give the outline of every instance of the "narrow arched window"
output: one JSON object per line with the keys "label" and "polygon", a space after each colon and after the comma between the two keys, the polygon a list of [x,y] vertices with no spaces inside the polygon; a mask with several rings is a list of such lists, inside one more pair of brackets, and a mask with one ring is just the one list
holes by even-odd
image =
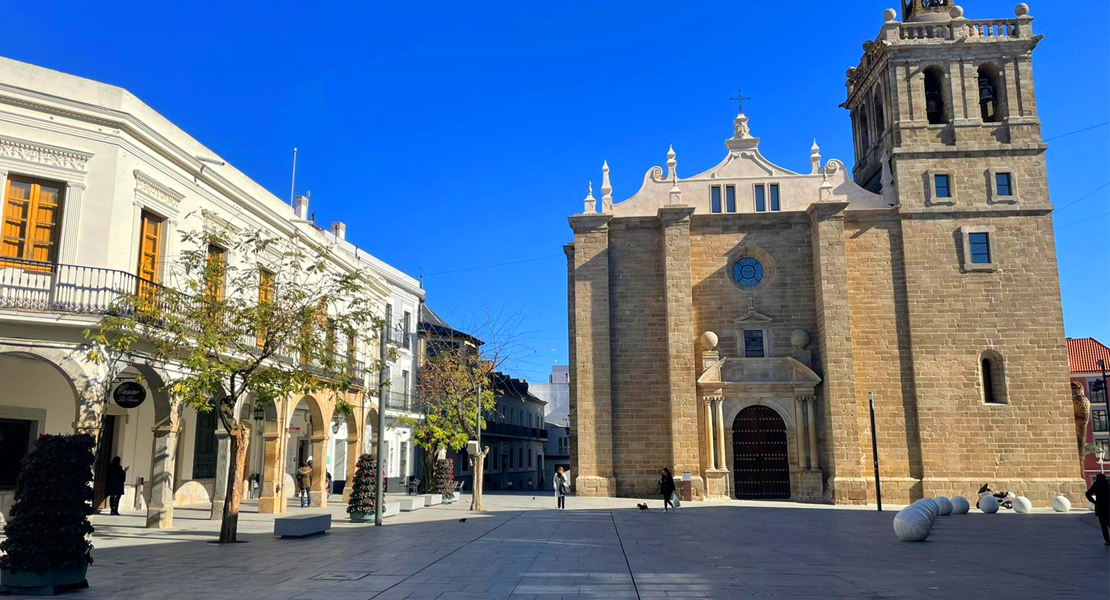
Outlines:
{"label": "narrow arched window", "polygon": [[990,63],[980,66],[978,70],[979,102],[982,121],[986,123],[993,122],[998,122],[1002,121],[1001,109],[1002,105],[1001,100],[1002,89],[1000,85],[999,69]]}
{"label": "narrow arched window", "polygon": [[868,126],[868,121],[865,108],[862,108],[859,114],[859,125],[861,144],[861,156],[866,154],[870,148],[870,140]]}
{"label": "narrow arched window", "polygon": [[946,103],[944,89],[944,73],[939,67],[933,66],[924,70],[924,84],[926,112],[929,124],[944,124],[948,122]]}
{"label": "narrow arched window", "polygon": [[983,402],[989,404],[1006,404],[1005,391],[1004,365],[1002,358],[997,352],[987,350],[980,355],[980,387]]}
{"label": "narrow arched window", "polygon": [[877,89],[874,98],[874,105],[875,125],[878,136],[880,139],[885,127],[885,122],[881,89]]}

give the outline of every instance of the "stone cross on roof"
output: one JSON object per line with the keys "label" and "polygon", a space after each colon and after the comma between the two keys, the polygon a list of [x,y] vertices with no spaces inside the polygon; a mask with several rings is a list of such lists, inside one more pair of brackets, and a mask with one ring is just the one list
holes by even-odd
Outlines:
{"label": "stone cross on roof", "polygon": [[752,98],[743,96],[741,87],[739,88],[736,96],[728,100],[738,102],[739,108],[739,112],[743,114],[743,102],[751,99]]}

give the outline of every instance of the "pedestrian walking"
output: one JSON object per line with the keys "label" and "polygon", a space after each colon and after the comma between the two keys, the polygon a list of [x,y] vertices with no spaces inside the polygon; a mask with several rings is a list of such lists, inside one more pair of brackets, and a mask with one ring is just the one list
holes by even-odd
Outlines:
{"label": "pedestrian walking", "polygon": [[301,466],[297,471],[297,475],[298,495],[300,499],[300,506],[303,508],[310,506],[310,498],[311,478],[312,473],[311,460],[301,464]]}
{"label": "pedestrian walking", "polygon": [[663,468],[660,483],[660,494],[662,495],[664,503],[664,511],[667,512],[669,506],[674,509],[673,499],[675,492],[675,486],[672,473],[668,468]]}
{"label": "pedestrian walking", "polygon": [[121,461],[121,457],[117,456],[113,458],[108,470],[106,481],[107,492],[109,496],[110,502],[111,515],[119,515],[119,505],[125,489],[126,472],[129,468],[122,467]]}
{"label": "pedestrian walking", "polygon": [[557,499],[557,509],[565,509],[565,499],[568,489],[568,482],[564,470],[561,466],[556,468],[556,473],[553,479],[553,486]]}
{"label": "pedestrian walking", "polygon": [[1105,475],[1100,473],[1096,477],[1094,482],[1086,492],[1086,498],[1090,501],[1095,504],[1095,513],[1098,519],[1104,540],[1106,546],[1110,546],[1110,482]]}

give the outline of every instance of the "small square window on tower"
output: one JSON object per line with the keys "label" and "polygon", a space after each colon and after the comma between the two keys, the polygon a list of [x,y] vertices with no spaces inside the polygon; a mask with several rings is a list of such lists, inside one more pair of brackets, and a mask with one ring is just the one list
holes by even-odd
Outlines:
{"label": "small square window on tower", "polygon": [[955,182],[951,172],[944,170],[929,170],[926,174],[926,183],[928,195],[927,204],[953,205],[956,201],[956,195]]}
{"label": "small square window on tower", "polygon": [[989,172],[989,181],[990,203],[1014,203],[1018,201],[1018,193],[1016,187],[1016,182],[1012,172],[1000,170],[992,169]]}
{"label": "small square window on tower", "polygon": [[993,271],[997,270],[996,250],[994,242],[994,236],[995,230],[994,226],[981,226],[977,227],[960,227],[963,248],[962,265],[964,272],[981,271]]}
{"label": "small square window on tower", "polygon": [[711,213],[722,213],[721,194],[721,186],[711,186],[710,190],[711,194]]}
{"label": "small square window on tower", "polygon": [[756,212],[765,212],[766,210],[765,186],[761,184],[757,184],[754,188],[754,208]]}
{"label": "small square window on tower", "polygon": [[736,213],[736,199],[735,186],[730,185],[725,187],[726,197],[726,212],[732,213]]}

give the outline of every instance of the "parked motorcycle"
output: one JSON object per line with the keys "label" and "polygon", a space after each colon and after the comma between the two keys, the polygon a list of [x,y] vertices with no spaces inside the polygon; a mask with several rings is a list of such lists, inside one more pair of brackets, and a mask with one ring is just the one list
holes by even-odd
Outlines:
{"label": "parked motorcycle", "polygon": [[993,496],[998,502],[1001,507],[1008,509],[1013,509],[1013,502],[1016,497],[1014,493],[1007,491],[994,492],[987,483],[984,483],[977,494],[979,499],[976,503],[976,508],[979,508],[979,501],[986,496]]}

